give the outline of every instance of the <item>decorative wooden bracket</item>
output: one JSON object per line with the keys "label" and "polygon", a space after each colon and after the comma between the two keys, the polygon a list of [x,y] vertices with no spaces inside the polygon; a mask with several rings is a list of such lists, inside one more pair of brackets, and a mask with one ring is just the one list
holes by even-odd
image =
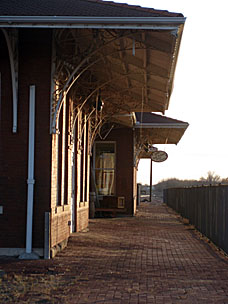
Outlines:
{"label": "decorative wooden bracket", "polygon": [[5,37],[8,49],[10,63],[11,73],[12,88],[13,102],[13,130],[12,128],[13,133],[17,133],[17,115],[18,95],[18,30],[16,29],[2,29],[3,33]]}

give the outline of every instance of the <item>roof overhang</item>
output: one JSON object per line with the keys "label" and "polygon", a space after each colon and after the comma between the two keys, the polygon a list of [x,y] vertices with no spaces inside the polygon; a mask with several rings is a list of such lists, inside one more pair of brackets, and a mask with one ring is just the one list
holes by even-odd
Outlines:
{"label": "roof overhang", "polygon": [[[178,144],[185,132],[189,125],[187,122],[180,121],[166,117],[166,116],[157,115],[152,113],[145,113],[147,122],[145,122],[141,118],[141,122],[137,121],[134,127],[135,127],[136,141],[141,148],[140,155],[139,153],[139,158],[151,158],[151,153],[145,149],[144,149],[148,144],[152,145],[157,144]],[[148,122],[151,118],[151,121],[155,120],[157,122]],[[139,119],[139,114],[138,117]]]}
{"label": "roof overhang", "polygon": [[[55,71],[55,79],[61,84],[58,95],[62,96],[75,88],[76,98],[87,104],[100,93],[104,104],[103,112],[108,121],[115,115],[130,114],[137,111],[156,112],[164,113],[168,108],[173,86],[174,75],[185,21],[186,17],[128,17],[46,16],[0,16],[0,27],[8,31],[12,28],[52,29],[55,37],[53,40],[56,44],[53,53],[57,54],[57,65],[61,72]],[[61,103],[60,99],[54,101],[52,107],[54,111],[52,115],[52,129],[55,129],[55,122]],[[132,119],[123,115],[120,122],[126,125],[132,124]]]}
{"label": "roof overhang", "polygon": [[136,129],[136,131],[143,140],[144,141],[153,144],[178,144],[178,143],[184,134],[188,126],[188,124],[181,126],[163,127],[154,127],[142,129]]}
{"label": "roof overhang", "polygon": [[166,30],[170,29],[174,29],[178,26],[185,23],[186,17],[86,17],[64,16],[0,16],[0,27],[22,27],[63,28],[124,28],[133,29],[137,28],[144,29],[162,29]]}
{"label": "roof overhang", "polygon": [[[101,28],[88,28],[62,29],[55,29],[56,40],[56,53],[60,55],[60,65],[64,65],[60,73],[68,68],[67,75],[60,74],[55,78],[64,77],[59,83],[63,83],[67,76],[71,75],[62,91],[69,91],[72,86],[72,92],[75,88],[78,100],[83,96],[85,102],[97,97],[97,93],[104,103],[103,111],[104,115],[108,120],[112,119],[114,115],[127,114],[140,111],[149,112],[157,112],[164,113],[168,108],[173,86],[174,75],[183,28],[183,24],[177,25],[173,25],[175,29],[159,27],[159,22],[154,24],[155,28],[146,29],[139,23],[137,29],[127,28],[116,28],[111,25],[110,29],[101,26]],[[74,81],[75,83],[74,87],[71,85]],[[151,18],[155,23],[155,18]],[[125,18],[121,20],[125,22]],[[85,53],[85,57],[81,56]]]}
{"label": "roof overhang", "polygon": [[180,129],[187,128],[189,124],[184,122],[182,123],[168,123],[164,124],[160,123],[146,123],[140,124],[142,123],[136,123],[135,128],[138,129],[168,129],[166,128],[175,129]]}
{"label": "roof overhang", "polygon": [[156,126],[156,125],[149,127],[143,128],[136,128],[136,133],[137,133],[142,137],[145,142],[148,142],[152,144],[178,144],[178,143],[184,134],[188,126],[187,122],[186,124],[181,125],[165,126]]}
{"label": "roof overhang", "polygon": [[113,115],[111,119],[110,120],[110,121],[126,127],[133,128],[136,122],[135,113],[133,112],[129,114],[119,114]]}

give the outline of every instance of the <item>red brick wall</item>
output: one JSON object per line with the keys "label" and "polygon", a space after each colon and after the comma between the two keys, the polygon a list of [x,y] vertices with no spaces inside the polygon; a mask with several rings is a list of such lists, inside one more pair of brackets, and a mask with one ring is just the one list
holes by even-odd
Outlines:
{"label": "red brick wall", "polygon": [[87,203],[85,207],[78,208],[77,211],[76,227],[76,231],[78,232],[83,230],[87,228],[88,226],[88,216],[89,208],[88,210],[88,205]]}
{"label": "red brick wall", "polygon": [[129,128],[119,128],[121,129],[116,129],[112,131],[106,139],[106,141],[116,141],[116,196],[125,196],[125,204],[127,211],[129,215],[134,215],[133,192],[133,183],[134,179],[133,170],[133,130]]}
{"label": "red brick wall", "polygon": [[[71,214],[70,210],[71,206],[72,182],[72,147],[70,143],[70,136],[64,136],[64,132],[69,133],[70,129],[68,128],[60,130],[60,134],[52,134],[52,165],[51,208],[51,247],[52,247],[68,238],[70,234],[70,227],[68,223],[71,219]],[[79,145],[79,138],[83,128],[83,125],[81,115],[79,115],[77,121],[77,131],[74,150],[75,156],[75,231],[80,231],[88,227],[88,201],[85,200],[85,196],[87,199],[89,195],[81,195],[80,191],[86,188],[81,187],[81,183],[85,184],[85,177],[82,181],[81,174],[81,159],[83,156],[85,160],[89,161],[89,156],[85,157],[84,153],[86,152],[85,146],[81,151],[81,145]],[[58,205],[60,206],[56,206],[58,188],[61,189],[61,180],[58,179],[58,171],[59,173],[57,162],[59,148],[61,148],[58,144],[59,136],[63,136],[67,142],[65,144],[66,148],[65,155],[69,155],[66,159],[65,168],[68,168],[65,182],[68,181],[67,184],[67,202],[64,202],[62,198]],[[70,115],[68,115],[68,127],[70,123]],[[86,132],[84,130],[83,135],[85,136]],[[89,191],[89,184],[86,190]],[[80,201],[81,197],[83,197],[83,201]],[[87,168],[89,172],[89,164]],[[62,153],[62,158],[65,156]],[[69,99],[68,102],[72,102]]]}
{"label": "red brick wall", "polygon": [[[18,237],[24,236],[24,226],[20,225],[20,221],[24,221],[25,216],[23,207],[21,208],[17,208],[17,204],[20,206],[23,202],[19,193],[26,190],[24,183],[17,184],[14,190],[14,180],[20,182],[17,176],[21,173],[14,169],[16,163],[22,161],[23,157],[18,151],[15,158],[15,150],[11,148],[17,140],[12,133],[12,101],[11,78],[8,54],[6,43],[1,30],[0,32],[0,62],[1,84],[0,125],[0,205],[3,206],[3,215],[0,215],[0,241],[1,247],[9,247],[9,244],[13,241],[17,247],[21,246],[21,239],[14,238],[16,233]],[[14,229],[10,229],[10,233],[6,233],[13,224]],[[16,221],[15,214],[18,216]]]}
{"label": "red brick wall", "polygon": [[[86,129],[85,120],[83,123],[83,113],[79,113],[77,121],[77,140],[75,148],[76,152],[76,187],[75,185],[76,193],[75,197],[76,201],[76,231],[78,232],[83,230],[88,227],[89,203],[88,204],[89,192],[89,182],[88,175],[90,171],[90,167],[89,164],[90,160],[90,156],[88,155],[89,151],[87,151],[85,147],[87,143],[86,136]],[[85,169],[86,169],[85,162],[87,162],[87,173]],[[85,188],[85,184],[87,181],[87,188]],[[82,170],[82,163],[83,163],[84,170]],[[83,149],[81,149],[81,145],[83,145]],[[84,171],[83,177],[82,175],[82,171]],[[82,162],[82,157],[85,160]],[[87,153],[87,155],[84,154]]]}
{"label": "red brick wall", "polygon": [[69,237],[70,233],[70,223],[71,217],[70,206],[66,205],[68,206],[60,206],[53,210],[51,214],[51,242],[50,246],[51,248],[65,240]]}
{"label": "red brick wall", "polygon": [[[28,127],[29,121],[28,113],[29,109],[29,85],[36,85],[36,118],[35,141],[35,175],[34,198],[33,243],[33,247],[43,247],[44,233],[44,212],[51,212],[51,247],[69,237],[70,231],[69,221],[71,220],[70,208],[71,198],[71,148],[66,141],[66,155],[68,155],[68,193],[67,206],[56,207],[57,167],[56,159],[58,152],[57,145],[58,135],[50,135],[50,84],[52,34],[51,30],[35,29],[20,29],[19,34],[19,90],[18,113],[18,130],[17,134],[12,134],[12,94],[10,68],[7,48],[3,34],[0,31],[0,70],[2,77],[2,98],[0,108],[0,200],[0,206],[3,206],[4,214],[0,216],[0,247],[25,247],[27,200]],[[84,201],[82,207],[79,197],[80,191],[76,196],[76,231],[84,230],[88,225],[88,202]],[[78,181],[80,180],[80,167],[79,162],[77,170],[79,172]],[[79,151],[75,151],[77,156]]]}
{"label": "red brick wall", "polygon": [[68,238],[70,234],[71,212],[71,182],[68,181],[71,177],[71,148],[69,144],[68,137],[68,127],[66,127],[66,121],[69,126],[69,115],[66,115],[66,103],[65,101],[61,110],[61,118],[63,122],[58,134],[52,134],[52,152],[51,185],[51,242],[51,248],[60,243]]}
{"label": "red brick wall", "polygon": [[44,221],[44,211],[50,211],[49,205],[50,203],[50,163],[51,137],[49,133],[50,103],[51,37],[51,31],[35,29],[21,29],[19,32],[19,88],[18,111],[18,133],[12,134],[12,95],[10,69],[7,50],[3,35],[0,33],[0,71],[2,75],[1,127],[0,132],[0,174],[1,180],[0,197],[0,205],[3,205],[4,213],[1,217],[0,224],[0,247],[25,247],[27,196],[28,129],[29,91],[29,86],[33,84],[36,86],[36,104],[35,171],[34,206],[33,241],[33,247],[43,247]]}

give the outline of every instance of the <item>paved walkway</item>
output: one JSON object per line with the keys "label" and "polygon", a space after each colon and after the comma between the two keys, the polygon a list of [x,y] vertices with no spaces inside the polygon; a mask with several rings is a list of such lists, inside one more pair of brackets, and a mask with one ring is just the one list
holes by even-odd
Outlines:
{"label": "paved walkway", "polygon": [[151,203],[143,203],[140,207],[137,216],[133,218],[95,219],[90,221],[90,232],[74,234],[70,239],[69,246],[52,260],[26,261],[0,259],[0,303],[100,303],[132,304],[141,303],[228,303],[228,259],[204,241],[192,228],[181,223],[177,215],[166,206],[155,201]]}

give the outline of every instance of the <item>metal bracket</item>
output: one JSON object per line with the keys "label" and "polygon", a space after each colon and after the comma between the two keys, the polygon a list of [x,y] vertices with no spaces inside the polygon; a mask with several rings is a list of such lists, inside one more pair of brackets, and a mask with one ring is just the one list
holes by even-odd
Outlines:
{"label": "metal bracket", "polygon": [[[52,77],[51,100],[51,104],[50,133],[56,133],[56,127],[63,100],[66,96],[72,87],[79,79],[82,75],[97,63],[105,58],[108,54],[104,52],[106,47],[124,37],[132,36],[132,32],[128,31],[116,36],[110,35],[108,31],[104,31],[107,39],[102,39],[102,37],[95,39],[93,44],[89,48],[84,51],[80,49],[80,42],[77,38],[81,36],[74,31],[60,30],[56,29],[53,33],[53,43],[52,66]],[[87,94],[87,97],[81,105],[80,110],[87,101],[99,88],[112,81],[112,80],[102,84],[98,83],[97,87],[93,90],[93,94]],[[74,48],[75,46],[75,51],[73,55],[69,56],[67,52],[67,47],[70,40]],[[96,35],[99,33],[94,33],[92,34]],[[65,54],[62,50],[66,50]],[[66,42],[66,49],[64,46]],[[85,56],[81,57],[83,53]],[[128,75],[124,75],[125,78]]]}
{"label": "metal bracket", "polygon": [[16,29],[4,29],[2,28],[3,33],[5,37],[8,49],[10,63],[11,73],[12,88],[13,102],[13,130],[12,128],[13,133],[17,133],[17,115],[18,95],[18,30]]}

